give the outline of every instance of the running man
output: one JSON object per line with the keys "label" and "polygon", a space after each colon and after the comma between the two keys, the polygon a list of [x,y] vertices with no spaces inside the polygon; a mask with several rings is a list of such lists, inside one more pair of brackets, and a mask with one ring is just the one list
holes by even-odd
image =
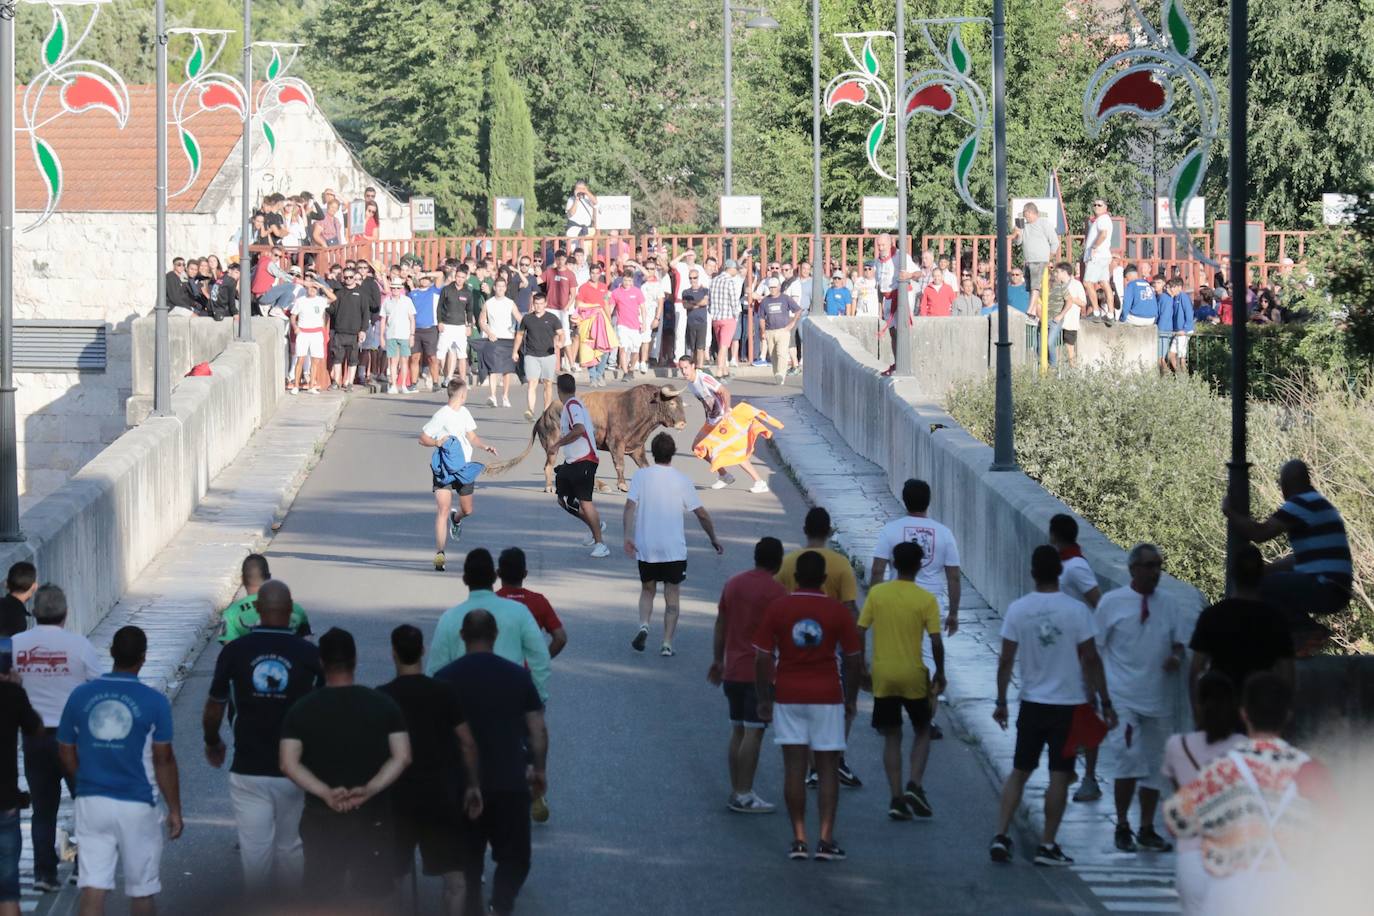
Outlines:
{"label": "running man", "polygon": [[555,469],[555,489],[559,505],[566,511],[586,524],[592,537],[582,546],[592,546],[591,558],[607,558],[611,552],[603,541],[605,527],[593,502],[596,472],[599,462],[595,446],[595,431],[590,415],[576,394],[576,380],[571,374],[565,373],[557,378],[558,396],[564,407],[560,418],[560,438],[549,445],[548,454],[552,459],[561,447],[564,451],[564,462]]}
{"label": "running man", "polygon": [[[465,404],[467,396],[467,382],[459,376],[448,382],[448,404],[437,411],[421,431],[419,441],[422,446],[437,449],[452,448],[455,442],[461,451],[462,465],[472,463],[473,448],[480,448],[494,456],[498,455],[497,450],[477,436],[475,422]],[[445,546],[450,535],[456,543],[461,536],[463,520],[474,513],[473,495],[475,488],[475,479],[464,482],[458,478],[445,485],[435,477],[432,484],[436,505],[435,531],[436,545],[434,567],[437,572],[445,569]],[[458,508],[452,507],[454,491],[458,496]]]}
{"label": "running man", "polygon": [[[731,397],[727,388],[715,378],[698,368],[692,356],[683,356],[677,362],[678,368],[693,394],[699,399],[705,412],[705,422],[693,441],[693,448],[722,421],[731,409]],[[754,481],[749,492],[757,494],[769,492],[769,487],[753,467],[747,458],[738,466]],[[712,484],[712,489],[722,489],[734,483],[736,479],[723,467],[718,472],[718,480]]]}

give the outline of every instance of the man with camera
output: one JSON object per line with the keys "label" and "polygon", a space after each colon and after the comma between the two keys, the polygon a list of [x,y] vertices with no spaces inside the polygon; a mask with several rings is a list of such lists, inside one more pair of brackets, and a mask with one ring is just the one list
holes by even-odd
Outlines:
{"label": "man with camera", "polygon": [[572,195],[567,202],[565,235],[570,238],[591,237],[595,235],[595,220],[598,201],[595,195],[590,192],[585,181],[580,180],[575,183]]}

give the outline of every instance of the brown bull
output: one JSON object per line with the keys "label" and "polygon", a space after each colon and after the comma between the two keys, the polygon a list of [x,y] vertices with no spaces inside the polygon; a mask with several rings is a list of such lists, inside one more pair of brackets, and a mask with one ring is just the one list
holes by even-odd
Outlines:
{"label": "brown bull", "polygon": [[[650,433],[661,426],[680,430],[686,428],[686,418],[680,388],[642,384],[622,391],[592,391],[578,396],[594,423],[596,448],[610,453],[620,491],[628,491],[624,470],[624,458],[628,454],[640,468],[646,466],[645,445]],[[560,438],[561,403],[553,403],[533,424],[530,443],[519,456],[487,467],[488,475],[504,473],[520,463],[531,451],[537,438],[545,450]],[[549,457],[545,467],[546,491],[553,492],[554,457]]]}

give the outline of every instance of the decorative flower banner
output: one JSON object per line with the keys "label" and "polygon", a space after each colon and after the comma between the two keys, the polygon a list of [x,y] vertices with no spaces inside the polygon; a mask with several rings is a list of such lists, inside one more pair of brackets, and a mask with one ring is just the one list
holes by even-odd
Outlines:
{"label": "decorative flower banner", "polygon": [[[33,230],[48,220],[59,204],[63,189],[63,173],[61,160],[55,148],[38,135],[41,129],[64,115],[99,110],[112,116],[121,130],[126,126],[130,111],[129,93],[122,77],[103,62],[75,57],[77,50],[90,34],[104,0],[25,0],[31,3],[45,3],[50,7],[53,19],[51,29],[42,46],[41,59],[43,70],[27,85],[22,102],[22,124],[16,128],[16,133],[28,133],[33,158],[47,190],[47,201],[39,217],[23,231]],[[75,40],[65,7],[89,6],[89,16]],[[54,85],[58,86],[59,110],[39,120],[43,97]]]}
{"label": "decorative flower banner", "polygon": [[281,42],[264,42],[253,42],[253,48],[266,48],[272,50],[266,71],[267,80],[258,88],[254,101],[255,117],[259,124],[260,131],[267,142],[269,160],[275,152],[277,140],[271,120],[275,115],[292,105],[305,105],[308,112],[315,109],[314,92],[302,78],[286,75],[304,44]]}
{"label": "decorative flower banner", "polygon": [[1191,94],[1198,114],[1199,126],[1196,141],[1171,171],[1167,202],[1174,235],[1192,257],[1204,263],[1216,264],[1197,250],[1185,225],[1184,214],[1200,189],[1212,147],[1220,134],[1221,114],[1218,96],[1209,76],[1192,58],[1197,50],[1196,36],[1180,0],[1161,0],[1161,29],[1156,29],[1141,10],[1137,0],[1127,0],[1144,34],[1144,44],[1109,57],[1096,71],[1084,92],[1084,121],[1088,136],[1097,136],[1109,118],[1118,113],[1133,114],[1145,120],[1164,120],[1172,112],[1176,83],[1183,83]]}
{"label": "decorative flower banner", "polygon": [[[202,149],[189,124],[199,115],[218,109],[231,109],[242,119],[246,110],[248,95],[241,82],[231,75],[212,69],[226,45],[230,30],[178,28],[168,30],[168,34],[187,34],[193,38],[193,48],[185,67],[186,80],[176,90],[169,111],[169,119],[177,128],[189,168],[189,175],[183,186],[167,196],[174,197],[186,192],[197,180],[202,166]],[[206,39],[212,43],[207,49]]]}
{"label": "decorative flower banner", "polygon": [[[856,69],[842,72],[830,81],[824,96],[827,115],[843,104],[866,108],[879,115],[866,136],[866,154],[871,168],[882,177],[895,181],[878,156],[887,136],[891,124],[898,123],[907,130],[912,116],[922,114],[953,117],[969,126],[970,134],[960,143],[953,160],[954,184],[959,195],[972,210],[984,214],[991,212],[976,201],[969,190],[969,176],[988,124],[990,110],[983,90],[972,78],[972,60],[960,32],[964,24],[990,22],[982,17],[916,20],[927,47],[939,66],[918,71],[907,79],[900,94],[901,110],[898,116],[892,85],[880,75],[881,68],[874,47],[875,39],[896,41],[892,32],[837,33]],[[935,41],[934,29],[951,27],[943,43]]]}

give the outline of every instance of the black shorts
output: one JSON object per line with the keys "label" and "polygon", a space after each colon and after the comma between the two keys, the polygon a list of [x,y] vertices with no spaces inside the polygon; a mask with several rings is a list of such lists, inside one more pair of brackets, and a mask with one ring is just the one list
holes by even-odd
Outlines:
{"label": "black shorts", "polygon": [[461,495],[472,495],[475,490],[475,482],[465,484],[455,481],[449,484],[441,484],[437,479],[432,477],[432,490],[437,491],[441,489],[450,489]]}
{"label": "black shorts", "polygon": [[1072,346],[1077,344],[1078,330],[1061,330],[1062,342],[1066,345]]}
{"label": "black shorts", "polygon": [[555,493],[563,499],[574,499],[580,502],[592,501],[598,462],[592,461],[577,461],[560,464],[555,469]]}
{"label": "black shorts", "polygon": [[462,834],[466,820],[454,799],[427,803],[406,803],[397,797],[394,812],[394,831],[397,875],[407,875],[413,870],[415,849],[419,849],[423,875],[434,876],[460,871],[463,869],[465,840]]}
{"label": "black shorts", "polygon": [[1032,773],[1038,766],[1042,750],[1049,748],[1049,772],[1073,772],[1076,755],[1063,753],[1071,731],[1075,707],[1070,705],[1054,705],[1020,701],[1016,724],[1017,731],[1013,763],[1014,769]]}
{"label": "black shorts", "polygon": [[358,349],[357,332],[331,332],[330,341],[330,351],[331,357],[335,363],[350,362],[356,361]]}
{"label": "black shorts", "polygon": [[415,332],[415,346],[412,352],[420,355],[422,359],[428,360],[436,357],[437,353],[438,331],[437,325],[425,328],[417,328]]}
{"label": "black shorts", "polygon": [[639,561],[638,566],[641,583],[661,582],[667,584],[678,585],[686,579],[687,560],[676,561],[653,563]]}
{"label": "black shorts", "polygon": [[373,800],[357,810],[340,814],[312,801],[306,805],[300,822],[299,831],[304,850],[305,865],[304,884],[313,899],[342,900],[353,898],[376,899],[390,895],[395,888],[394,825],[389,797]]}
{"label": "black shorts", "polygon": [[758,717],[756,688],[754,682],[725,681],[722,686],[728,704],[730,721],[734,724],[752,728],[766,728],[766,724]]}
{"label": "black shorts", "polygon": [[706,350],[710,342],[710,324],[708,320],[693,321],[689,316],[685,330],[685,345],[687,353],[693,353],[699,350]]}
{"label": "black shorts", "polygon": [[902,712],[905,711],[915,731],[922,732],[928,728],[932,718],[930,702],[928,697],[917,699],[901,697],[874,697],[871,726],[878,731],[900,730],[902,723]]}

